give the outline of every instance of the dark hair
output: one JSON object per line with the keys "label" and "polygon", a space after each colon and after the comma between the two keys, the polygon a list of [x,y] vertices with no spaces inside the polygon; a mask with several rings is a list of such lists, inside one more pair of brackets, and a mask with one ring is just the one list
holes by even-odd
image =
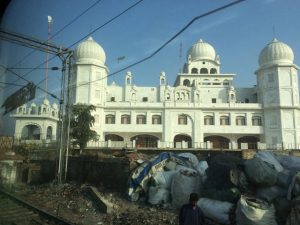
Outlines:
{"label": "dark hair", "polygon": [[196,193],[191,193],[190,196],[189,201],[198,201],[198,194]]}

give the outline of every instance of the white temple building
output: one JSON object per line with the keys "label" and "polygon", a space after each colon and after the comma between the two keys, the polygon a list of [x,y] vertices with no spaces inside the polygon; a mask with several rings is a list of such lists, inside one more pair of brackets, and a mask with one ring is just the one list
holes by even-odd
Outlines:
{"label": "white temple building", "polygon": [[259,56],[259,66],[256,72],[257,86],[246,88],[238,88],[233,85],[235,74],[229,73],[222,73],[220,59],[213,47],[201,39],[188,50],[183,72],[178,74],[174,86],[167,85],[167,75],[162,71],[158,77],[160,86],[154,87],[140,87],[132,84],[133,73],[129,72],[125,75],[123,87],[114,84],[107,85],[107,77],[109,70],[105,64],[106,58],[103,48],[91,38],[90,38],[77,46],[74,52],[74,61],[72,79],[72,103],[94,104],[97,108],[94,115],[96,121],[93,128],[99,135],[102,142],[106,141],[112,146],[118,143],[123,146],[153,147],[164,148],[173,147],[238,149],[257,148],[299,148],[300,142],[300,123],[298,79],[297,72],[299,68],[294,62],[294,55],[292,49],[286,44],[275,39],[264,47]]}
{"label": "white temple building", "polygon": [[56,141],[57,137],[57,133],[58,111],[58,105],[54,102],[51,107],[49,99],[44,99],[42,103],[38,105],[34,102],[29,105],[25,104],[17,108],[16,112],[14,114],[10,115],[16,119],[14,139],[16,144],[19,141],[26,141],[30,142],[34,141],[36,143],[48,143]]}

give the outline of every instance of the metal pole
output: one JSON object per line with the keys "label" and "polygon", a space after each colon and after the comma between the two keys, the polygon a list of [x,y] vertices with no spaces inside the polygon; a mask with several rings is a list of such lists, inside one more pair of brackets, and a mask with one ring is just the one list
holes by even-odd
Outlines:
{"label": "metal pole", "polygon": [[71,68],[71,61],[72,51],[69,56],[68,54],[68,75],[67,92],[67,104],[66,102],[67,108],[67,113],[68,119],[67,128],[66,149],[65,167],[64,179],[66,182],[67,177],[68,167],[69,147],[70,135],[70,123],[71,117],[70,100],[70,86]]}
{"label": "metal pole", "polygon": [[59,152],[58,171],[58,183],[61,183],[62,181],[63,158],[64,144],[64,111],[65,109],[64,104],[65,86],[66,68],[66,58],[63,59],[62,72],[61,91],[60,110],[60,135]]}

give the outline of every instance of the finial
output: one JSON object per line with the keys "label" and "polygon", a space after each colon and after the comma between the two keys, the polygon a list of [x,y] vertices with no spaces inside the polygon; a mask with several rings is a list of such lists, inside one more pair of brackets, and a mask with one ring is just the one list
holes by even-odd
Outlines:
{"label": "finial", "polygon": [[93,39],[90,35],[87,40],[89,41],[93,41]]}

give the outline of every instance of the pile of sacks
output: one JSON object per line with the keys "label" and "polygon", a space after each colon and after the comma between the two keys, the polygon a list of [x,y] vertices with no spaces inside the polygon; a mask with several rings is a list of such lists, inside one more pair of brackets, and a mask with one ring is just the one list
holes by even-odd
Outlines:
{"label": "pile of sacks", "polygon": [[269,151],[258,151],[252,159],[246,160],[224,153],[211,157],[206,160],[199,161],[197,157],[190,153],[175,154],[173,153],[162,153],[151,160],[146,162],[134,171],[129,181],[129,190],[128,194],[131,200],[136,201],[142,196],[146,196],[148,202],[154,205],[169,204],[176,208],[180,208],[184,204],[188,202],[190,193],[194,192],[199,194],[200,198],[197,204],[200,207],[207,218],[221,224],[254,225],[300,225],[300,158],[292,156],[274,154]]}

